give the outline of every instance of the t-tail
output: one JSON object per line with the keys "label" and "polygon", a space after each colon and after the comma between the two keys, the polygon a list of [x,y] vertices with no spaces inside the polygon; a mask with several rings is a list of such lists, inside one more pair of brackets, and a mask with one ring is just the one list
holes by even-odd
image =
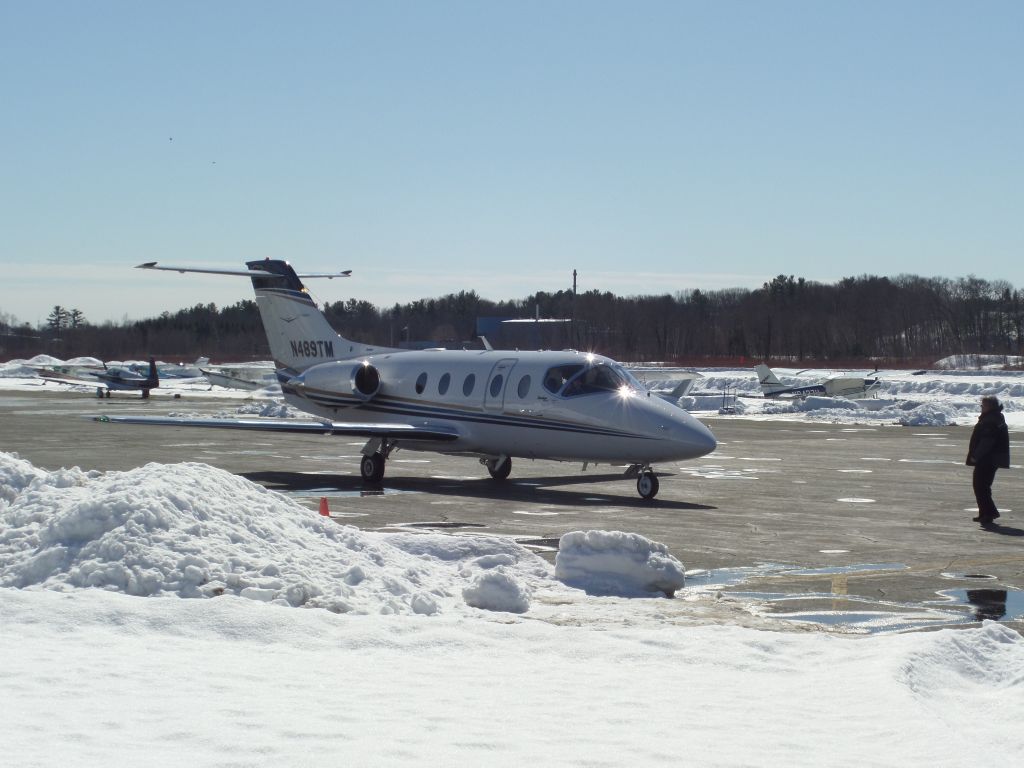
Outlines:
{"label": "t-tail", "polygon": [[368,355],[398,350],[367,345],[344,338],[331,327],[323,313],[316,305],[303,283],[302,278],[329,278],[349,276],[350,272],[307,274],[300,275],[284,260],[265,259],[246,262],[246,270],[196,268],[158,265],[154,262],[138,265],[139,268],[170,271],[243,276],[251,278],[257,304],[276,368],[294,375],[320,363],[364,357]]}

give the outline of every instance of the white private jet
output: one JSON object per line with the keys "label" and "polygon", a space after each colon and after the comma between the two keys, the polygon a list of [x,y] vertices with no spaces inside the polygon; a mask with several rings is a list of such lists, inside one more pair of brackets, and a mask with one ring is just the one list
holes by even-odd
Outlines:
{"label": "white private jet", "polygon": [[881,388],[881,382],[876,378],[872,379],[860,377],[842,376],[832,376],[817,383],[799,386],[788,386],[782,383],[771,369],[766,364],[759,364],[755,368],[764,397],[768,398],[791,397],[801,398],[811,395],[848,398],[863,398],[876,393]]}
{"label": "white private jet", "polygon": [[[298,275],[285,260],[248,261],[246,270],[208,269],[141,264],[144,269],[236,275],[250,277],[286,402],[322,420],[268,419],[199,419],[117,416],[100,416],[96,420],[120,423],[262,430],[367,437],[360,465],[363,480],[377,484],[384,476],[386,459],[399,448],[478,457],[496,481],[509,477],[512,457],[590,463],[629,464],[626,475],[637,478],[637,491],[643,499],[654,499],[660,486],[651,464],[697,458],[713,451],[717,443],[710,430],[681,408],[648,393],[619,363],[598,355],[574,351],[430,350],[416,351],[374,347],[345,339],[332,329],[301,281],[310,277],[347,277],[350,273]],[[353,414],[359,421],[338,421],[342,414]]]}

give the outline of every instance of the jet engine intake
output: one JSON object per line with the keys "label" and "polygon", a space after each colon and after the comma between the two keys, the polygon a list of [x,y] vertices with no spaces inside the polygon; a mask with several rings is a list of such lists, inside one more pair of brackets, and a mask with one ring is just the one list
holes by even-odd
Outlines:
{"label": "jet engine intake", "polygon": [[334,361],[313,366],[290,380],[288,384],[308,397],[329,396],[353,397],[364,403],[372,399],[380,392],[381,380],[379,372],[371,363]]}

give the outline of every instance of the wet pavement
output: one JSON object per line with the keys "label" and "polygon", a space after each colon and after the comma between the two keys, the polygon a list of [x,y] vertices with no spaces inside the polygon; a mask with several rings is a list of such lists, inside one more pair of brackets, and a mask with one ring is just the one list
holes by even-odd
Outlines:
{"label": "wet pavement", "polygon": [[[831,425],[706,419],[721,443],[715,453],[697,461],[660,466],[661,492],[653,504],[638,499],[634,481],[622,478],[622,468],[515,460],[510,480],[497,484],[475,459],[402,451],[394,453],[381,486],[365,486],[359,475],[359,439],[98,424],[81,417],[90,414],[234,413],[240,402],[194,398],[141,400],[127,395],[98,403],[91,395],[52,391],[36,393],[0,392],[0,450],[16,452],[40,467],[80,466],[84,469],[124,470],[150,462],[201,461],[236,473],[290,496],[315,513],[322,496],[339,522],[371,530],[435,530],[466,535],[482,533],[512,536],[552,560],[559,536],[567,531],[594,528],[630,531],[664,543],[688,567],[688,589],[712,591],[725,600],[743,602],[752,613],[853,631],[872,632],[967,624],[991,617],[1024,629],[1024,475],[1019,466],[998,472],[993,492],[1002,512],[1001,525],[988,532],[969,520],[974,513],[970,468],[962,465],[970,428]],[[1011,452],[1018,463],[1024,455],[1024,438],[1011,432]]]}

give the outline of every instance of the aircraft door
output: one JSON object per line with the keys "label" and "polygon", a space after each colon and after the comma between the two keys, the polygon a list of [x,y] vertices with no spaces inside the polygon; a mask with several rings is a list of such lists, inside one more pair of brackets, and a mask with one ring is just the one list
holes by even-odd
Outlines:
{"label": "aircraft door", "polygon": [[506,358],[498,361],[491,370],[484,389],[484,398],[483,402],[485,410],[490,410],[494,411],[501,410],[504,404],[505,393],[510,379],[511,373],[517,362],[518,358]]}

